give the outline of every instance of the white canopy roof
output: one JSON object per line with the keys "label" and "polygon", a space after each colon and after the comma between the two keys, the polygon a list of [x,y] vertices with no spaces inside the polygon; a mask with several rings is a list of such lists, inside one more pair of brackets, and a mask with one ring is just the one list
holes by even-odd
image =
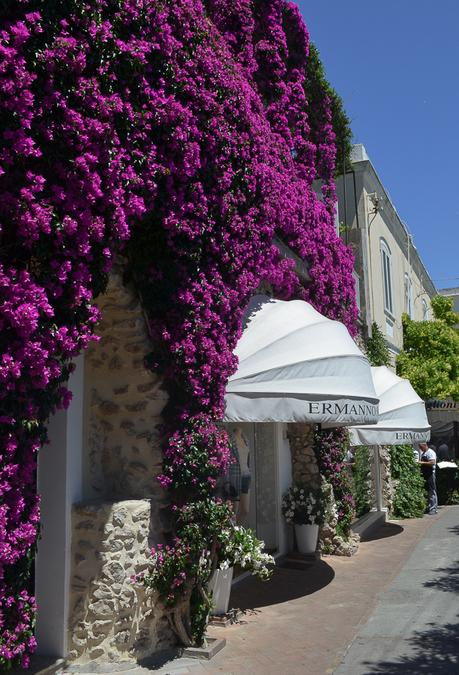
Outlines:
{"label": "white canopy roof", "polygon": [[359,349],[343,324],[326,318],[305,301],[280,301],[257,295],[251,302],[246,314],[245,327],[235,351],[239,359],[238,369],[227,384],[225,421],[242,422],[307,422],[326,423],[331,426],[372,423],[378,419],[378,400],[374,389],[369,362]]}
{"label": "white canopy roof", "polygon": [[377,424],[362,427],[358,426],[350,428],[351,445],[394,445],[408,443],[429,441],[430,435],[430,427],[427,417],[424,401],[417,395],[409,381],[399,377],[384,365],[380,367],[371,367],[376,393],[380,399],[379,408],[380,415]]}

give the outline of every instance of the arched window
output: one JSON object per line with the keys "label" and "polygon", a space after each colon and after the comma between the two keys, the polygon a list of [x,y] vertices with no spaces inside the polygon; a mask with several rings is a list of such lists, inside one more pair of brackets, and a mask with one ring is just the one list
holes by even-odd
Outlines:
{"label": "arched window", "polygon": [[392,275],[391,252],[386,242],[382,238],[380,241],[380,247],[382,271],[384,303],[384,307],[392,316],[394,312],[393,303],[392,280]]}
{"label": "arched window", "polygon": [[413,284],[407,272],[404,276],[405,284],[405,312],[410,316],[408,317],[413,318],[414,307],[413,296]]}
{"label": "arched window", "polygon": [[423,319],[423,321],[425,321],[429,320],[429,307],[427,302],[423,297],[422,301]]}

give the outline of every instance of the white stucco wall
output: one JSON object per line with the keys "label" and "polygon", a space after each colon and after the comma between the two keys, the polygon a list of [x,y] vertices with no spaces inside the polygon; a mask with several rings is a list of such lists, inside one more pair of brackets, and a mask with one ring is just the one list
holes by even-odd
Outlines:
{"label": "white stucco wall", "polygon": [[38,465],[38,492],[41,497],[41,534],[38,544],[35,579],[38,610],[36,632],[39,654],[58,657],[67,656],[67,622],[69,602],[69,586],[71,559],[71,519],[72,505],[81,498],[82,485],[83,423],[83,378],[84,370],[83,355],[76,360],[76,369],[70,378],[68,386],[73,395],[69,408],[58,412],[51,417],[48,429],[49,443],[40,450]]}
{"label": "white stucco wall", "polygon": [[[372,320],[377,322],[390,344],[397,350],[401,350],[403,346],[402,317],[403,313],[407,311],[405,274],[411,280],[412,288],[412,308],[411,317],[415,320],[423,320],[424,309],[423,300],[427,303],[430,319],[431,315],[431,306],[430,299],[405,252],[401,247],[385,222],[384,213],[373,213],[374,207],[369,193],[364,191],[368,233],[367,242],[369,259],[371,263],[369,267],[369,286]],[[390,252],[393,307],[392,314],[385,309],[383,271],[381,253],[381,241],[385,242]],[[401,227],[402,236],[406,245],[409,236]],[[412,255],[414,254],[413,244],[410,239],[409,249]]]}

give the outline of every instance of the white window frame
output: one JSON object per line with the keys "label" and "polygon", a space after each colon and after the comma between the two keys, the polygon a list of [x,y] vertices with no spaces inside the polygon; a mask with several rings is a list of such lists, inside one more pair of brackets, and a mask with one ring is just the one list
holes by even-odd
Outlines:
{"label": "white window frame", "polygon": [[394,315],[393,291],[392,278],[392,255],[390,249],[385,240],[381,238],[380,241],[380,249],[382,273],[384,308],[393,318]]}
{"label": "white window frame", "polygon": [[427,302],[424,297],[422,300],[423,319],[422,317],[423,322],[424,321],[428,321],[430,318],[429,311],[429,307]]}
{"label": "white window frame", "polygon": [[408,273],[405,273],[404,277],[405,279],[405,310],[409,317],[413,319],[414,310],[413,293],[413,284],[411,279]]}

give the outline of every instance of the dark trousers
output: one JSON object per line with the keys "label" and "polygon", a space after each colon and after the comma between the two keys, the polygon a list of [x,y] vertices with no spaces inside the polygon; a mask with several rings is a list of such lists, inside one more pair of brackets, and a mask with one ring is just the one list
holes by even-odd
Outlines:
{"label": "dark trousers", "polygon": [[432,474],[428,476],[425,476],[426,483],[428,492],[428,513],[437,513],[438,501],[436,487],[435,473],[432,472]]}

